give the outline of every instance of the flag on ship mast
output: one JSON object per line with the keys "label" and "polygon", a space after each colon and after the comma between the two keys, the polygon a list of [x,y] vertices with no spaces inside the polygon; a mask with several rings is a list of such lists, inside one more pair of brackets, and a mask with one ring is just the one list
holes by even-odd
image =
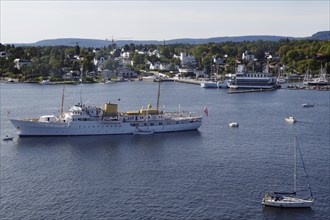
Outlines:
{"label": "flag on ship mast", "polygon": [[208,115],[208,110],[206,106],[204,109],[204,112],[207,117]]}

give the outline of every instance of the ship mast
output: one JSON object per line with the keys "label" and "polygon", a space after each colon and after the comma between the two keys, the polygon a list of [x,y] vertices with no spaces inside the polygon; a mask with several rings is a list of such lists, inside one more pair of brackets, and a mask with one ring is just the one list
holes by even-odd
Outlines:
{"label": "ship mast", "polygon": [[159,106],[160,92],[160,81],[161,81],[159,77],[158,89],[157,102],[157,106],[156,110],[158,111],[159,110]]}
{"label": "ship mast", "polygon": [[62,97],[61,101],[60,116],[62,117],[63,116],[64,106],[64,90],[65,86],[63,83]]}
{"label": "ship mast", "polygon": [[294,193],[296,193],[296,189],[297,179],[296,174],[297,176],[297,163],[296,165],[297,161],[296,150],[297,141],[297,137],[294,137]]}
{"label": "ship mast", "polygon": [[83,67],[81,67],[80,80],[80,103],[82,107],[82,72],[83,68],[82,70]]}

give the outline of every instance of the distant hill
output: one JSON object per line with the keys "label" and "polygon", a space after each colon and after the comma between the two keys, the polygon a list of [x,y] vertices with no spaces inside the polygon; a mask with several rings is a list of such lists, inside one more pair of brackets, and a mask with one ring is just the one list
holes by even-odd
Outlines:
{"label": "distant hill", "polygon": [[[251,36],[234,36],[230,37],[228,36],[224,37],[204,38],[190,38],[174,39],[165,41],[165,44],[174,44],[178,43],[187,44],[206,44],[211,42],[218,43],[230,41],[234,42],[251,41],[263,40],[264,41],[278,41],[282,39],[288,39],[292,40],[299,39],[325,40],[330,40],[330,31],[322,31],[316,33],[309,37],[302,37],[298,38],[286,36],[259,35]],[[74,38],[62,38],[58,39],[51,39],[38,41],[34,43],[26,44],[16,43],[12,43],[16,46],[70,46],[74,46],[78,44],[81,47],[93,47],[95,48],[100,47],[109,46],[112,42],[108,40],[90,39]],[[114,42],[119,46],[123,46],[127,44],[163,44],[164,41],[150,40],[119,40]]]}
{"label": "distant hill", "polygon": [[330,31],[320,31],[322,32],[318,32],[314,34],[310,37],[310,39],[323,40],[330,40]]}

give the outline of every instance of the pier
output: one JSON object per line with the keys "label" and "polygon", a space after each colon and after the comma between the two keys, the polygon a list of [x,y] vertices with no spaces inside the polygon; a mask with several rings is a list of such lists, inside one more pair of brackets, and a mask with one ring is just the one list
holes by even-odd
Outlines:
{"label": "pier", "polygon": [[243,93],[259,92],[272,91],[273,91],[279,88],[274,88],[264,89],[260,88],[262,89],[250,89],[242,90],[228,89],[227,92],[228,94]]}
{"label": "pier", "polygon": [[192,84],[201,85],[201,81],[200,81],[193,79],[174,79],[175,82],[185,83]]}

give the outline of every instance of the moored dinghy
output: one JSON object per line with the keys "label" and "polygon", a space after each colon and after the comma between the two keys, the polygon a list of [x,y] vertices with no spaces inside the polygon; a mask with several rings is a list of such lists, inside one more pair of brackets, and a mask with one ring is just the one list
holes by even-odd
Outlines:
{"label": "moored dinghy", "polygon": [[228,126],[233,127],[239,127],[239,124],[236,122],[232,122],[228,124],[230,125]]}
{"label": "moored dinghy", "polygon": [[312,103],[305,103],[301,105],[304,107],[314,107],[314,104]]}
{"label": "moored dinghy", "polygon": [[292,116],[288,116],[290,117],[286,117],[285,120],[286,122],[291,123],[295,123],[296,121],[296,119]]}
{"label": "moored dinghy", "polygon": [[10,137],[7,135],[1,140],[5,141],[9,141],[13,140],[13,137]]}

